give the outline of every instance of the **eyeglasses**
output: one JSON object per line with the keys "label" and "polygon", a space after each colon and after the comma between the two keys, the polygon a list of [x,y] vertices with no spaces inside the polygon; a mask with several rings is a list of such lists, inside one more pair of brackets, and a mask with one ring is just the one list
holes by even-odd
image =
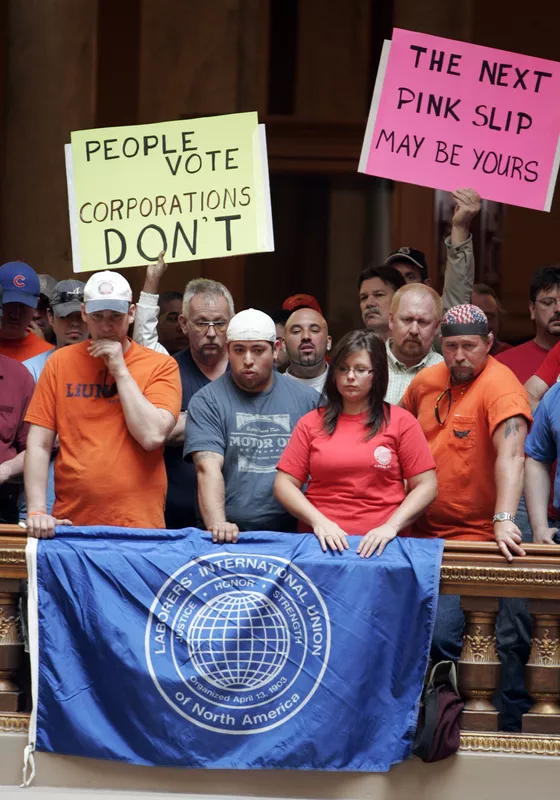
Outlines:
{"label": "eyeglasses", "polygon": [[362,367],[355,368],[342,366],[337,368],[337,372],[342,375],[347,375],[352,371],[357,379],[362,379],[375,371],[372,369],[360,368]]}
{"label": "eyeglasses", "polygon": [[76,301],[83,302],[84,298],[83,291],[80,289],[69,291],[64,291],[59,294],[56,304],[60,304],[65,303]]}
{"label": "eyeglasses", "polygon": [[[434,411],[435,417],[439,425],[443,426],[449,414],[451,407],[452,401],[451,388],[447,387],[444,391],[440,393],[436,400]],[[440,413],[440,402],[444,401],[444,398],[447,398],[447,408],[445,412],[445,415],[442,420]]]}
{"label": "eyeglasses", "polygon": [[224,333],[227,327],[228,322],[224,320],[212,321],[201,320],[195,321],[188,321],[194,327],[197,332],[202,333],[206,333],[209,328],[213,326],[217,333]]}

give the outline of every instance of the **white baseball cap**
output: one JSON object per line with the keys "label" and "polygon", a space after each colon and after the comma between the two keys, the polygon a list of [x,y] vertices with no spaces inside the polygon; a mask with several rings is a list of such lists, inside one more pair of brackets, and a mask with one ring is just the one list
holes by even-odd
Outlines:
{"label": "white baseball cap", "polygon": [[84,287],[84,301],[86,313],[105,310],[111,310],[127,314],[132,298],[132,290],[128,282],[120,273],[112,271],[102,271],[91,276]]}
{"label": "white baseball cap", "polygon": [[262,340],[274,343],[276,340],[276,331],[275,324],[270,316],[259,310],[251,308],[241,311],[233,316],[227,328],[227,342],[238,341],[258,341]]}

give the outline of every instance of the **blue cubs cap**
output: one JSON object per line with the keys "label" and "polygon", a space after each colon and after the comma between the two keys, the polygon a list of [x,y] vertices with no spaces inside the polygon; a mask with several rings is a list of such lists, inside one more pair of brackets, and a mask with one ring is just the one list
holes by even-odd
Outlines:
{"label": "blue cubs cap", "polygon": [[21,303],[32,308],[36,308],[41,290],[39,278],[36,272],[26,263],[19,261],[5,263],[0,268],[0,284],[3,290],[3,304],[14,303]]}

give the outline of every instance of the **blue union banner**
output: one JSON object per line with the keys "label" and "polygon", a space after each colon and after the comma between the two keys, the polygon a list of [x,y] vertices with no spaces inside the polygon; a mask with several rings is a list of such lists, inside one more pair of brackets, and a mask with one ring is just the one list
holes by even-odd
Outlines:
{"label": "blue union banner", "polygon": [[342,554],[323,554],[314,536],[260,532],[243,534],[236,545],[214,545],[209,534],[198,530],[150,531],[110,528],[65,528],[51,541],[29,542],[30,620],[34,705],[29,744],[36,750],[153,765],[216,768],[269,768],[384,771],[410,755],[436,609],[442,546],[437,540],[394,539],[381,558],[360,559],[355,551],[359,538],[350,537],[350,550]]}
{"label": "blue union banner", "polygon": [[319,686],[328,664],[331,636],[329,615],[321,594],[301,569],[284,558],[244,552],[242,547],[239,554],[211,554],[195,559],[166,581],[152,605],[146,633],[146,658],[151,675],[163,698],[184,718],[205,729],[228,734],[256,734],[279,726],[300,712]]}

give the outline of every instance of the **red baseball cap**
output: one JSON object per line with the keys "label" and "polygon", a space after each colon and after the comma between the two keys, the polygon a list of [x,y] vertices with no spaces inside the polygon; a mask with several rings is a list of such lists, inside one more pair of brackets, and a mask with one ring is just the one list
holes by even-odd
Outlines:
{"label": "red baseball cap", "polygon": [[302,308],[310,308],[322,315],[322,310],[317,300],[314,296],[307,294],[296,294],[289,297],[283,302],[282,307],[283,310],[292,311]]}

